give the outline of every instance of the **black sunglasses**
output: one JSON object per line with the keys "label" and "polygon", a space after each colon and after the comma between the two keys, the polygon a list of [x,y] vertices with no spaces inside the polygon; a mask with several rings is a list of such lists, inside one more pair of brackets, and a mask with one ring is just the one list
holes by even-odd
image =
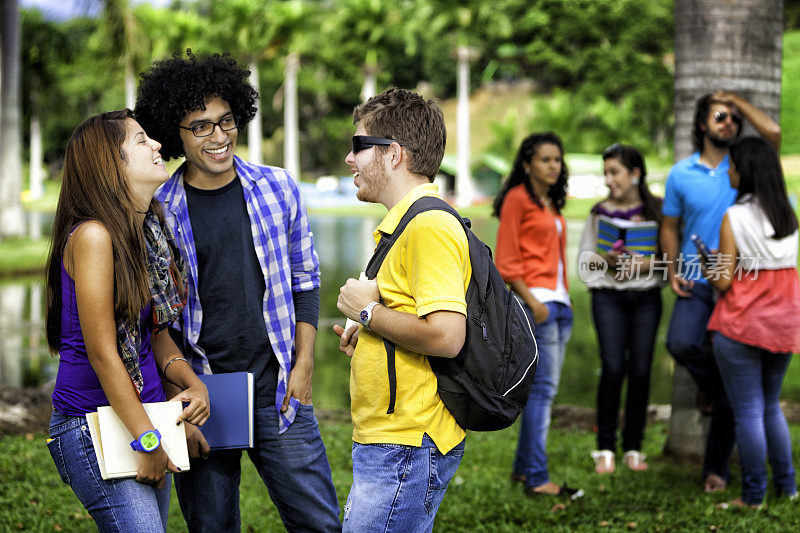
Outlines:
{"label": "black sunglasses", "polygon": [[387,146],[396,143],[400,144],[399,142],[393,139],[384,138],[368,136],[352,136],[352,151],[354,155],[363,150],[368,149],[376,145]]}
{"label": "black sunglasses", "polygon": [[743,119],[741,115],[734,113],[722,112],[718,111],[713,114],[713,119],[715,123],[720,123],[726,121],[730,117],[733,122],[737,124],[741,124]]}

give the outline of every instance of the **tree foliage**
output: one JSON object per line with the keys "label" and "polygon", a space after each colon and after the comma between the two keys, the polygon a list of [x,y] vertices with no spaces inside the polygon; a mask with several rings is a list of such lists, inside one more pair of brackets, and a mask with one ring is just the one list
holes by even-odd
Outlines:
{"label": "tree foliage", "polygon": [[[467,45],[475,52],[470,72],[473,88],[485,83],[533,80],[543,103],[537,104],[535,121],[497,117],[503,126],[496,131],[524,133],[534,129],[553,129],[563,136],[570,151],[591,151],[617,140],[631,142],[647,151],[668,150],[671,127],[673,14],[670,0],[377,0],[303,1],[233,0],[225,3],[201,0],[160,8],[140,3],[131,12],[140,31],[136,51],[148,63],[191,48],[196,52],[228,52],[245,62],[259,62],[264,136],[280,135],[282,119],[281,96],[285,55],[291,50],[301,56],[299,84],[302,167],[311,172],[338,173],[351,128],[351,109],[358,104],[365,68],[377,71],[378,91],[392,85],[423,89],[442,100],[456,95],[456,46]],[[55,53],[48,61],[48,94],[41,98],[47,160],[57,160],[72,128],[87,114],[123,106],[123,67],[103,61],[109,50],[124,55],[107,36],[120,33],[119,24],[105,18],[72,20],[60,23],[45,22],[29,13],[22,20],[28,35],[45,31]],[[27,76],[23,94],[28,94],[34,79]]]}

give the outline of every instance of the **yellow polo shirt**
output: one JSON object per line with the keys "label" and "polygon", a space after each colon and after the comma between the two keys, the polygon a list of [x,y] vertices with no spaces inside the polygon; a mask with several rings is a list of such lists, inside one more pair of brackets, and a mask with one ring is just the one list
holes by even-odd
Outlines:
{"label": "yellow polo shirt", "polygon": [[[389,403],[389,385],[386,353],[381,337],[361,326],[357,346],[351,361],[350,387],[352,420],[354,425],[353,440],[362,444],[385,443],[420,446],[425,432],[431,437],[440,452],[446,453],[463,440],[466,434],[445,407],[437,392],[437,381],[426,356],[396,346],[395,358],[397,382],[395,412],[386,414]],[[453,311],[466,315],[465,293],[471,276],[468,242],[464,231],[457,219],[445,211],[435,210],[419,214],[411,221],[388,253],[377,275],[377,282],[382,301],[388,308],[422,317],[435,311]],[[393,207],[373,233],[376,245],[383,233],[391,234],[412,203],[423,196],[438,196],[437,185],[425,184],[414,188]]]}

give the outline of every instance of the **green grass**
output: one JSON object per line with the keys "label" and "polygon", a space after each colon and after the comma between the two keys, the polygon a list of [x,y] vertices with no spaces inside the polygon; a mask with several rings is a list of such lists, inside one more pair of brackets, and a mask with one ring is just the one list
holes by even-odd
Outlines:
{"label": "green grass", "polygon": [[14,238],[0,241],[0,276],[9,276],[17,274],[28,273],[43,269],[46,261],[49,250],[49,239],[44,239],[34,240],[23,238]]}
{"label": "green grass", "polygon": [[[776,499],[770,490],[766,509],[761,511],[725,511],[716,509],[714,505],[740,495],[738,468],[734,468],[734,481],[727,492],[710,495],[702,494],[699,487],[699,466],[675,463],[660,456],[666,436],[666,426],[660,424],[648,427],[645,450],[649,454],[650,471],[635,474],[621,467],[614,475],[600,477],[594,474],[588,453],[594,446],[594,434],[584,431],[552,430],[549,444],[550,468],[554,481],[584,488],[586,497],[570,504],[548,497],[532,499],[525,497],[520,487],[511,485],[508,479],[516,442],[517,428],[491,433],[470,433],[465,458],[450,486],[437,516],[435,528],[437,532],[486,531],[498,532],[544,531],[625,531],[632,529],[639,531],[792,531],[800,527],[799,504]],[[0,441],[0,531],[91,531],[96,530],[83,508],[67,486],[61,483],[45,446],[43,435],[3,437]],[[244,459],[240,497],[243,531],[284,531],[263,484],[249,461]],[[322,420],[320,426],[327,448],[340,505],[344,505],[352,478],[350,423]],[[186,531],[173,490],[170,512],[169,532]],[[800,439],[800,427],[793,425],[791,429],[794,443]],[[795,465],[800,458],[795,447]]]}

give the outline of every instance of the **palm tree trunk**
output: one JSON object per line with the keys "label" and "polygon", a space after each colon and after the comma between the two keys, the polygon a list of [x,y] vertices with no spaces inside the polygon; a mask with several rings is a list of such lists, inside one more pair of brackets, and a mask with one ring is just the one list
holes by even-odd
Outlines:
{"label": "palm tree trunk", "polygon": [[474,198],[474,189],[470,167],[470,121],[469,98],[470,87],[469,76],[469,66],[470,52],[466,46],[459,46],[457,54],[458,58],[457,99],[457,158],[455,184],[456,202],[458,206],[469,206]]}
{"label": "palm tree trunk", "polygon": [[135,105],[136,78],[133,67],[129,59],[125,64],[124,80],[126,108],[130,109],[134,109]]}
{"label": "palm tree trunk", "polygon": [[24,221],[20,198],[22,175],[22,148],[20,95],[21,43],[21,29],[17,0],[2,0],[2,75],[0,93],[0,105],[3,111],[0,126],[0,237],[22,236],[24,232]]}
{"label": "palm tree trunk", "polygon": [[258,64],[256,60],[251,60],[249,66],[250,72],[250,83],[259,94],[259,100],[256,104],[256,113],[252,120],[249,124],[247,133],[248,137],[248,158],[251,163],[258,164],[263,164],[262,150],[261,103]]}
{"label": "palm tree trunk", "polygon": [[284,106],[284,130],[285,134],[284,143],[284,166],[298,181],[300,178],[299,151],[299,135],[298,112],[297,89],[297,73],[299,66],[299,58],[295,53],[291,53],[286,57],[284,95],[285,99]]}
{"label": "palm tree trunk", "polygon": [[[778,121],[780,110],[783,15],[783,0],[675,0],[675,159],[685,158],[693,152],[691,137],[695,101],[703,94],[720,89],[736,91]],[[676,367],[673,383],[672,414],[670,424],[670,434],[665,446],[665,453],[683,457],[702,457],[708,422],[698,412],[695,405],[697,389],[688,372],[682,367]]]}

